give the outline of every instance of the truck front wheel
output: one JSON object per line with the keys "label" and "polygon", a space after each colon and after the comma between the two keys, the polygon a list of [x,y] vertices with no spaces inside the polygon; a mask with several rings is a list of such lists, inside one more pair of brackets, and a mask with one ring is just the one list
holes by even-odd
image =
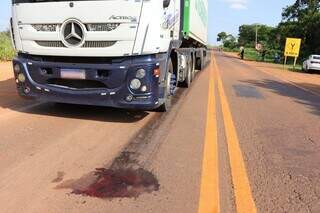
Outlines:
{"label": "truck front wheel", "polygon": [[166,112],[170,110],[172,102],[172,85],[173,69],[173,65],[171,60],[170,58],[168,65],[168,67],[165,81],[165,85],[166,85],[164,89],[164,102],[158,109],[158,111],[162,112]]}

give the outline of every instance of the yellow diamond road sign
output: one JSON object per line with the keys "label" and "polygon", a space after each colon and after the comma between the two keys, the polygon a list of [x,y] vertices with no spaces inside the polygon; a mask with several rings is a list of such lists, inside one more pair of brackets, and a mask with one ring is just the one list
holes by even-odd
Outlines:
{"label": "yellow diamond road sign", "polygon": [[284,55],[288,57],[298,57],[299,55],[301,43],[301,39],[297,38],[287,38],[286,40],[285,53]]}

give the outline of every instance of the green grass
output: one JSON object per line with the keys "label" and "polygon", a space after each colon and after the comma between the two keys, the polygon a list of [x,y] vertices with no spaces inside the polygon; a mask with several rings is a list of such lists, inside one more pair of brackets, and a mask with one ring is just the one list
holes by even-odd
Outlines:
{"label": "green grass", "polygon": [[4,32],[0,32],[0,61],[5,61],[12,60],[15,54],[15,52],[13,48],[12,47],[10,35],[9,37],[8,34]]}
{"label": "green grass", "polygon": [[[245,60],[256,61],[262,61],[262,58],[260,54],[253,48],[245,48],[245,56],[244,54]],[[274,56],[275,55],[271,56],[271,53],[267,53],[265,57],[265,62],[274,62]],[[231,48],[225,48],[224,46],[223,50],[227,52],[235,52],[239,53],[239,48],[229,49]]]}
{"label": "green grass", "polygon": [[[258,62],[262,61],[262,58],[260,54],[253,48],[245,48],[245,56],[244,54],[245,60],[254,61],[258,61]],[[287,70],[295,72],[303,72],[302,69],[302,65],[300,64],[296,64],[295,68],[293,65],[293,60],[292,58],[288,58],[287,65],[283,66],[283,60],[279,65],[278,63],[279,67],[283,67],[286,71]],[[265,59],[264,62],[270,63],[274,63],[274,59],[275,53],[274,51],[270,51],[265,55]],[[224,48],[224,51],[229,52],[239,52],[239,49],[232,49]]]}
{"label": "green grass", "polygon": [[[253,48],[246,48],[245,51],[245,59],[247,60],[258,61],[262,61],[262,57],[261,54],[260,54]],[[265,56],[264,62],[274,62],[274,54],[270,53],[272,52],[267,52],[267,54]]]}
{"label": "green grass", "polygon": [[228,52],[239,52],[239,48],[235,48],[231,49],[232,48],[223,47],[223,51]]}
{"label": "green grass", "polygon": [[304,72],[302,69],[302,65],[299,64],[294,67],[293,65],[287,65],[284,67],[288,70],[296,72]]}

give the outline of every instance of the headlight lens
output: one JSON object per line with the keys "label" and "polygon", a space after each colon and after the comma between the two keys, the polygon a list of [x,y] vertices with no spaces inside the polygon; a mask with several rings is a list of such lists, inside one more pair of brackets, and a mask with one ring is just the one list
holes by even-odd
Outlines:
{"label": "headlight lens", "polygon": [[141,86],[141,81],[138,79],[133,79],[130,83],[130,88],[134,90],[136,90],[140,88]]}
{"label": "headlight lens", "polygon": [[142,69],[139,69],[138,71],[137,69],[136,78],[141,79],[145,77],[146,75],[146,70]]}
{"label": "headlight lens", "polygon": [[142,92],[146,92],[147,90],[147,86],[142,86],[141,89]]}
{"label": "headlight lens", "polygon": [[20,73],[21,72],[21,68],[19,64],[15,64],[14,66],[14,70],[16,73]]}
{"label": "headlight lens", "polygon": [[19,82],[24,83],[26,79],[25,75],[21,73],[17,75],[19,76],[17,77],[19,81]]}

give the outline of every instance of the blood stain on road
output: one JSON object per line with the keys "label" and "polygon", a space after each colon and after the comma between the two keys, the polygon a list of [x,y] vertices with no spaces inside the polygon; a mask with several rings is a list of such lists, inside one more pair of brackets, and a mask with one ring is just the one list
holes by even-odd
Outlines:
{"label": "blood stain on road", "polygon": [[102,168],[100,169],[96,169],[95,176],[97,177],[94,183],[82,190],[78,189],[75,189],[71,192],[74,194],[86,195],[86,196],[102,198],[128,198],[137,197],[144,193],[149,193],[159,190],[159,184],[157,179],[152,173],[141,168],[136,170],[132,169],[125,169],[115,170]]}

